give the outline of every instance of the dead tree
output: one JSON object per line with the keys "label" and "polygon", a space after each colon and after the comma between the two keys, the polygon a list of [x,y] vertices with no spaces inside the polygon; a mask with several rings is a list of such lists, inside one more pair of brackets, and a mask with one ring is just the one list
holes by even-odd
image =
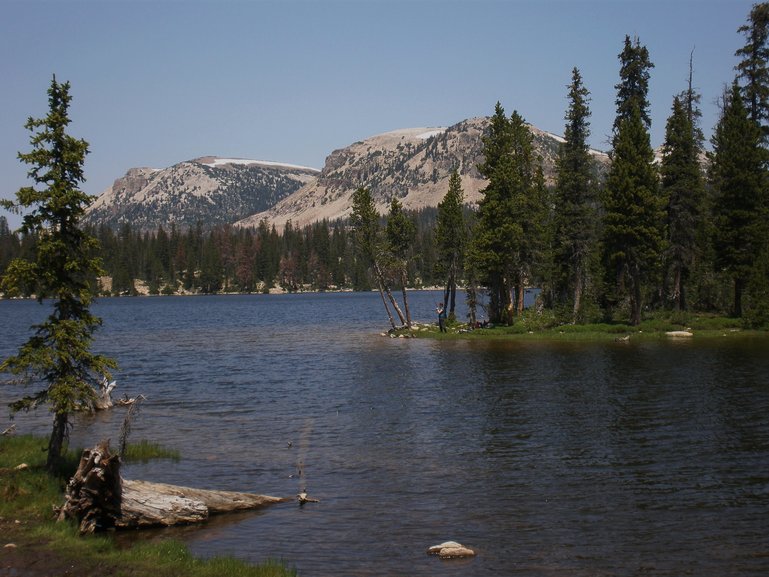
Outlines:
{"label": "dead tree", "polygon": [[288,501],[293,499],[236,492],[198,489],[151,482],[121,479],[119,471],[120,461],[119,455],[110,453],[109,441],[104,441],[92,449],[84,451],[76,472],[67,485],[64,505],[59,509],[58,520],[72,519],[78,522],[81,533],[92,533],[96,531],[114,528],[134,528],[196,523],[205,520],[212,514],[259,508],[271,504]]}

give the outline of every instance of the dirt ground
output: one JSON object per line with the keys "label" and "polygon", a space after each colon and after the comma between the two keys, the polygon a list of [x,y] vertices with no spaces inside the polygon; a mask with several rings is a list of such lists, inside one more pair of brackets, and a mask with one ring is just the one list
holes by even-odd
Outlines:
{"label": "dirt ground", "polygon": [[65,577],[69,576],[88,577],[102,577],[115,574],[115,570],[102,564],[98,565],[91,562],[73,560],[54,551],[44,542],[35,542],[23,535],[14,521],[0,520],[0,577]]}

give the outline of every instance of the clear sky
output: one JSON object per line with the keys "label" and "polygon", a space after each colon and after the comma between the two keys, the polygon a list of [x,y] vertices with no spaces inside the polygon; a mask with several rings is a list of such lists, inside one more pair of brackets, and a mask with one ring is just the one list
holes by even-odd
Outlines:
{"label": "clear sky", "polygon": [[[98,195],[133,166],[160,168],[204,155],[278,161],[321,168],[331,151],[376,134],[400,128],[449,126],[467,118],[492,114],[496,101],[541,129],[563,134],[566,90],[574,66],[578,67],[591,94],[592,146],[605,150],[614,117],[615,84],[625,35],[638,36],[655,64],[650,81],[653,146],[661,145],[673,96],[686,87],[690,51],[694,50],[694,86],[702,93],[703,129],[708,137],[717,119],[717,99],[734,77],[735,51],[745,43],[737,28],[746,22],[753,1],[735,0],[50,0],[0,0],[0,197],[11,198],[20,187],[30,184],[16,153],[29,150],[29,134],[23,127],[28,116],[41,117],[47,113],[47,90],[52,76],[72,83],[71,134],[90,143],[84,191]],[[15,227],[19,218],[2,212]]]}

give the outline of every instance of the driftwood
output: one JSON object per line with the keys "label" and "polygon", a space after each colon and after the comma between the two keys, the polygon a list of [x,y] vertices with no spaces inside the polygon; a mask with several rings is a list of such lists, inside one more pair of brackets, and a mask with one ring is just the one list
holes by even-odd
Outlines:
{"label": "driftwood", "polygon": [[238,492],[207,490],[136,480],[123,479],[122,516],[117,520],[116,527],[135,527],[199,522],[206,519],[209,514],[214,514],[253,509],[267,505],[286,501],[290,499]]}
{"label": "driftwood", "polygon": [[114,406],[129,406],[136,402],[145,399],[144,395],[140,395],[130,398],[126,395],[116,401],[112,400],[112,392],[117,385],[115,380],[109,381],[105,377],[99,387],[96,397],[90,405],[90,409],[95,411],[106,410],[110,409]]}
{"label": "driftwood", "polygon": [[104,441],[92,449],[84,451],[77,471],[68,484],[65,495],[65,504],[59,509],[59,520],[74,519],[79,523],[81,533],[91,533],[95,531],[113,528],[131,528],[196,523],[206,520],[211,514],[253,509],[291,499],[236,492],[197,489],[143,481],[122,479],[119,474],[120,460],[118,455],[110,453],[109,442]]}
{"label": "driftwood", "polygon": [[100,385],[98,393],[96,398],[93,402],[93,410],[106,410],[113,407],[113,403],[111,396],[112,391],[116,386],[116,381],[108,381],[106,377],[105,377]]}

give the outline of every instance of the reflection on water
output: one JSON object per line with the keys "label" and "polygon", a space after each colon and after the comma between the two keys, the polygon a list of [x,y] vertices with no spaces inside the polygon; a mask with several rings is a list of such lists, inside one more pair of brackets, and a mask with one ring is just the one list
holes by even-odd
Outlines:
{"label": "reflection on water", "polygon": [[[231,553],[245,559],[284,558],[304,575],[549,575],[756,575],[769,573],[769,357],[765,340],[729,339],[705,342],[591,343],[452,342],[383,339],[378,334],[387,324],[376,294],[308,295],[101,300],[96,311],[106,319],[97,347],[120,360],[119,393],[148,395],[133,431],[133,439],[149,438],[181,450],[182,461],[127,465],[126,477],[293,497],[304,485],[319,504],[283,504],[258,512],[214,519],[206,525],[144,534],[180,536],[200,555]],[[1,352],[13,350],[26,335],[31,316],[41,313],[34,303],[0,302]],[[85,446],[104,436],[117,438],[123,412],[80,418],[72,441]],[[447,563],[425,555],[427,546],[451,538],[479,551],[473,560]],[[413,293],[414,317],[432,321],[438,293]],[[47,415],[17,418],[17,427],[47,430]]]}

